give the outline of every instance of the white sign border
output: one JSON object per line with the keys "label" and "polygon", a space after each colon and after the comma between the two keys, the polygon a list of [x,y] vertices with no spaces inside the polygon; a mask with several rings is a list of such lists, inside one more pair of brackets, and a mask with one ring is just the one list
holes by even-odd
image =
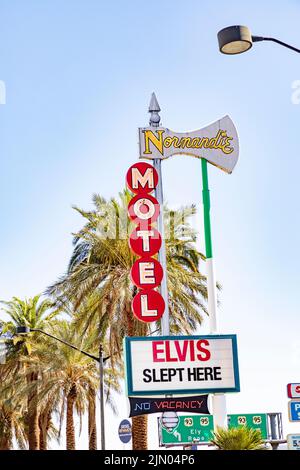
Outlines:
{"label": "white sign border", "polygon": [[[235,334],[230,334],[226,335],[211,335],[179,336],[140,337],[125,337],[124,340],[125,364],[126,367],[125,374],[126,392],[127,396],[154,396],[170,394],[178,395],[189,394],[195,394],[240,392],[240,386],[239,371],[237,347],[237,338]],[[133,389],[132,372],[132,365],[131,342],[136,341],[153,341],[158,339],[161,340],[175,340],[192,339],[196,340],[200,339],[231,339],[232,343],[233,363],[235,386],[231,388],[226,388],[218,389],[214,388],[202,389],[194,388],[196,389],[178,390],[162,390],[136,391]]]}

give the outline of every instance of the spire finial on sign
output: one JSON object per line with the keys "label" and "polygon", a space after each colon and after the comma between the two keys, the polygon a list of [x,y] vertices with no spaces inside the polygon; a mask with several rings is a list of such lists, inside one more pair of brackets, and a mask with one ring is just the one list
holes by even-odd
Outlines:
{"label": "spire finial on sign", "polygon": [[155,93],[153,92],[151,96],[151,98],[148,111],[151,113],[149,122],[150,126],[155,127],[159,127],[161,117],[160,119],[159,113],[160,111],[161,110],[156,97]]}

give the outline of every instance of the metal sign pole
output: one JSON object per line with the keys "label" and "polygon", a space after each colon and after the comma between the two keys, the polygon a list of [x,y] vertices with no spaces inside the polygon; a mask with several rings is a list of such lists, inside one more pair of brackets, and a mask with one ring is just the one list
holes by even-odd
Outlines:
{"label": "metal sign pole", "polygon": [[[153,159],[153,165],[158,174],[158,183],[155,191],[155,195],[160,207],[160,211],[157,223],[157,228],[161,235],[162,243],[158,256],[159,261],[163,269],[164,274],[160,288],[160,292],[165,302],[165,310],[161,320],[161,330],[162,336],[170,336],[169,313],[168,295],[167,278],[167,271],[166,252],[165,241],[164,218],[164,205],[162,180],[161,159]],[[152,93],[149,107],[150,117],[149,123],[151,127],[155,128],[159,127],[160,121],[160,115],[159,117],[160,108],[155,93]],[[166,412],[161,415],[161,419],[169,414]],[[171,393],[165,397],[172,397]],[[173,414],[177,417],[176,413]]]}
{"label": "metal sign pole", "polygon": [[[206,256],[207,274],[208,309],[209,317],[210,334],[216,334],[218,331],[217,316],[217,305],[216,284],[214,270],[211,233],[210,210],[210,198],[208,180],[207,160],[201,158],[202,170],[202,187],[204,219],[205,243]],[[214,428],[217,429],[217,427],[228,428],[227,419],[226,398],[225,394],[213,394],[212,397],[213,412],[214,418]]]}
{"label": "metal sign pole", "polygon": [[[158,173],[158,183],[155,192],[155,196],[160,206],[160,212],[157,223],[157,228],[161,235],[162,239],[162,244],[158,255],[159,261],[163,269],[164,274],[161,285],[161,294],[165,302],[165,311],[161,319],[162,333],[163,336],[169,336],[170,332],[169,323],[169,309],[168,300],[167,277],[166,251],[165,244],[163,204],[163,191],[162,182],[161,159],[153,159],[153,165]],[[150,126],[155,128],[159,127],[160,119],[159,112],[160,108],[154,93],[152,95],[149,107],[149,112],[151,113],[149,122]]]}

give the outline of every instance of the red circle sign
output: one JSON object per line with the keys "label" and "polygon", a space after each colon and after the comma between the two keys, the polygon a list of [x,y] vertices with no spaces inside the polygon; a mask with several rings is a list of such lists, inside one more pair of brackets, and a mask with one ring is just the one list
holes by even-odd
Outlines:
{"label": "red circle sign", "polygon": [[129,240],[129,244],[132,251],[137,254],[141,256],[152,256],[159,252],[162,242],[161,236],[157,229],[150,226],[145,228],[139,225],[133,231],[130,236]]}
{"label": "red circle sign", "polygon": [[157,287],[161,283],[163,276],[163,270],[161,265],[156,259],[148,257],[144,257],[139,259],[135,261],[131,269],[131,277],[132,281],[137,287],[142,288],[146,288],[151,289]]}
{"label": "red circle sign", "polygon": [[158,201],[152,196],[148,194],[141,195],[137,195],[132,198],[128,205],[128,213],[129,217],[134,223],[139,224],[144,228],[156,221],[160,213],[160,209]]}
{"label": "red circle sign", "polygon": [[151,165],[147,163],[143,162],[138,162],[131,166],[128,171],[126,177],[126,183],[128,188],[135,194],[140,193],[149,193],[153,191],[156,187],[158,182],[158,174],[155,168]]}
{"label": "red circle sign", "polygon": [[165,303],[163,298],[160,293],[152,289],[148,289],[139,291],[137,295],[133,298],[132,305],[132,310],[136,318],[144,322],[151,322],[159,320],[162,316],[164,312],[165,308]]}

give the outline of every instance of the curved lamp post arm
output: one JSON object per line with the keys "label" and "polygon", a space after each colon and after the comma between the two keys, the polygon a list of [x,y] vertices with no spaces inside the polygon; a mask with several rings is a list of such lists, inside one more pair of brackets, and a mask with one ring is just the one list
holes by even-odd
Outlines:
{"label": "curved lamp post arm", "polygon": [[[30,328],[30,331],[34,332],[38,332],[43,334],[62,343],[71,348],[80,352],[90,358],[98,362],[99,362],[99,357],[94,356],[88,353],[69,343],[55,336],[40,329],[34,329]],[[109,358],[104,358],[104,361],[108,359]]]}
{"label": "curved lamp post arm", "polygon": [[17,334],[26,334],[29,332],[38,332],[47,336],[73,349],[94,360],[99,364],[100,391],[100,406],[101,444],[101,449],[105,451],[105,435],[104,398],[104,364],[111,356],[103,358],[103,347],[100,343],[99,352],[99,358],[79,348],[68,342],[40,329],[36,328],[31,328],[24,326],[17,328]]}
{"label": "curved lamp post arm", "polygon": [[300,49],[290,45],[286,43],[275,38],[271,37],[258,36],[252,35],[250,30],[247,26],[237,25],[226,27],[219,31],[217,35],[218,39],[219,47],[220,52],[229,55],[233,55],[242,53],[247,51],[251,48],[253,43],[263,41],[269,41],[274,42],[295,52],[300,53]]}
{"label": "curved lamp post arm", "polygon": [[297,48],[286,43],[275,38],[270,37],[252,36],[253,43],[254,42],[265,41],[269,41],[274,42],[289,49],[294,51],[298,53],[300,53],[300,49]]}
{"label": "curved lamp post arm", "polygon": [[[100,355],[102,358],[103,363],[104,363],[113,355],[118,353],[116,352],[115,352],[108,356],[103,358],[102,353],[103,355],[103,349],[101,344],[100,346],[99,357],[97,357],[91,354],[84,351],[68,342],[48,333],[43,330],[36,328],[22,327],[16,328],[22,331],[16,332],[23,335],[29,332],[38,332],[43,334],[55,340],[60,342],[65,345],[79,352],[80,352],[86,356],[100,363]],[[145,336],[149,336],[153,334],[158,331],[158,329],[147,335]]]}

